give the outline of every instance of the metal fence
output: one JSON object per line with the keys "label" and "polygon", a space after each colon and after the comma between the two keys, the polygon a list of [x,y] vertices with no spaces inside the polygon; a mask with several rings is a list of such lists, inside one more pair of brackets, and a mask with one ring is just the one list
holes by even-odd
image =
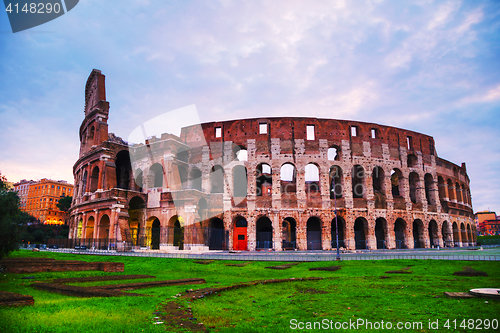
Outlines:
{"label": "metal fence", "polygon": [[[122,256],[145,257],[167,258],[188,259],[238,260],[243,261],[336,261],[336,251],[325,251],[317,252],[313,251],[301,252],[292,252],[288,251],[278,252],[248,252],[234,253],[225,251],[212,253],[167,253],[156,251],[137,251],[123,252],[114,250],[88,249],[84,250],[80,249],[42,249],[42,251],[47,251],[78,254],[85,255],[99,255]],[[500,255],[488,255],[474,254],[468,255],[460,254],[456,254],[451,251],[446,251],[446,253],[437,253],[439,250],[424,250],[414,251],[408,250],[403,253],[391,253],[387,250],[383,252],[372,252],[367,250],[356,253],[341,253],[341,260],[381,260],[406,259],[456,260],[473,261],[500,261]]]}

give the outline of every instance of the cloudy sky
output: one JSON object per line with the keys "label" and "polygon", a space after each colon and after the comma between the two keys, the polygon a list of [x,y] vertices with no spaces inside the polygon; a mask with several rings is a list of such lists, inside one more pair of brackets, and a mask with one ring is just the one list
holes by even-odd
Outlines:
{"label": "cloudy sky", "polygon": [[500,210],[500,1],[377,1],[300,1],[214,0],[200,1],[120,0],[82,0],[74,9],[56,20],[13,35],[6,12],[0,14],[0,172],[10,180],[49,178],[73,181],[72,166],[78,157],[79,145],[78,131],[83,118],[85,82],[94,67],[106,75],[107,99],[110,103],[109,131],[125,138],[139,125],[166,112],[194,104],[202,122],[251,117],[307,116],[359,120],[404,128],[434,136],[439,156],[460,165],[465,161],[471,182],[474,210]]}

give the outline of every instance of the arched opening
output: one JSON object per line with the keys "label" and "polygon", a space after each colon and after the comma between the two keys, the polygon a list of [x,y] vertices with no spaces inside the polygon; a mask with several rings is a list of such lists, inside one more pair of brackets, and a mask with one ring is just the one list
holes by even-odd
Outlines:
{"label": "arched opening", "polygon": [[399,249],[403,249],[407,248],[405,241],[406,241],[405,232],[406,227],[406,223],[403,219],[399,218],[395,221],[394,230],[395,234],[396,248]]}
{"label": "arched opening", "polygon": [[428,205],[436,205],[435,195],[433,193],[433,182],[434,184],[433,178],[431,174],[427,173],[424,177],[425,187],[425,194]]}
{"label": "arched opening", "polygon": [[410,198],[411,202],[416,204],[419,200],[418,193],[419,181],[419,177],[417,173],[413,172],[411,172],[409,176],[409,184]]}
{"label": "arched opening", "polygon": [[140,196],[136,196],[130,199],[128,212],[129,216],[129,225],[131,245],[135,246],[139,246],[139,240],[141,228],[140,223],[143,219],[144,210],[146,207],[144,200]]}
{"label": "arched opening", "polygon": [[191,187],[191,189],[195,189],[201,191],[202,191],[202,174],[200,170],[196,168],[193,168],[190,173]]}
{"label": "arched opening", "polygon": [[339,248],[346,248],[345,239],[345,230],[346,226],[345,222],[343,218],[339,216],[337,216],[337,222],[334,217],[331,222],[331,244],[332,248],[336,249],[337,247],[337,226],[338,228],[338,242]]}
{"label": "arched opening", "polygon": [[403,177],[402,172],[398,169],[397,168],[392,170],[391,176],[392,194],[393,198],[402,198],[404,195],[404,188]]}
{"label": "arched opening", "polygon": [[429,223],[428,230],[429,234],[430,246],[433,247],[438,247],[439,245],[438,227],[436,222],[435,220],[431,220]]}
{"label": "arched opening", "polygon": [[132,246],[139,246],[140,225],[139,221],[137,219],[133,219],[129,218],[129,225],[130,237],[130,241]]}
{"label": "arched opening", "polygon": [[281,166],[280,172],[281,190],[282,194],[291,194],[291,193],[295,194],[296,192],[296,169],[294,165],[290,163],[286,163]]}
{"label": "arched opening", "polygon": [[294,250],[296,247],[296,220],[290,217],[288,217],[283,220],[282,225],[282,249],[285,250]]}
{"label": "arched opening", "polygon": [[449,178],[447,182],[447,183],[449,199],[451,201],[456,201],[456,196],[455,189],[453,183]]}
{"label": "arched opening", "polygon": [[82,181],[82,188],[81,193],[82,195],[86,193],[87,191],[87,181],[88,175],[87,171],[84,171]]}
{"label": "arched opening", "polygon": [[98,189],[99,173],[99,169],[96,165],[96,167],[94,167],[91,175],[90,186],[90,192],[94,192]]}
{"label": "arched opening", "polygon": [[416,155],[412,154],[408,154],[407,159],[407,163],[408,167],[415,167],[417,164],[418,159],[417,159]]}
{"label": "arched opening", "polygon": [[189,151],[182,147],[178,149],[176,155],[176,159],[180,161],[185,162],[187,163],[189,159]]}
{"label": "arched opening", "polygon": [[170,218],[168,225],[170,230],[169,231],[171,243],[173,246],[178,247],[179,250],[183,250],[184,242],[184,221],[181,216],[175,215]]}
{"label": "arched opening", "polygon": [[100,249],[104,250],[108,248],[108,244],[110,227],[110,221],[109,216],[105,214],[101,217],[99,225],[98,233],[99,243],[97,247]]}
{"label": "arched opening", "polygon": [[334,160],[338,161],[340,156],[340,150],[339,146],[333,145],[327,150],[327,159],[330,161],[334,161]]}
{"label": "arched opening", "polygon": [[377,166],[373,169],[372,176],[373,190],[375,202],[375,208],[382,209],[386,208],[385,184],[384,182],[385,174],[382,168]]}
{"label": "arched opening", "polygon": [[468,245],[471,246],[473,245],[473,240],[471,228],[470,224],[468,224],[467,227],[468,241]]}
{"label": "arched opening", "polygon": [[366,249],[366,235],[367,223],[366,219],[360,217],[355,220],[354,228],[355,238],[355,248],[358,249]]}
{"label": "arched opening", "polygon": [[246,167],[238,165],[233,168],[233,196],[236,197],[246,197],[247,195],[247,171]]}
{"label": "arched opening", "polygon": [[150,173],[153,177],[154,181],[153,186],[154,188],[158,188],[163,187],[163,178],[164,172],[163,167],[158,163],[154,163],[150,168]]}
{"label": "arched opening", "polygon": [[247,161],[248,157],[248,153],[245,147],[244,146],[240,146],[236,145],[233,148],[233,159],[237,161]]}
{"label": "arched opening", "polygon": [[444,182],[443,178],[440,175],[438,178],[438,184],[439,198],[442,200],[448,199],[446,192],[447,192],[447,187],[445,183]]}
{"label": "arched opening", "polygon": [[258,219],[256,225],[256,249],[270,249],[274,248],[273,245],[273,229],[271,220],[267,216],[263,216]]}
{"label": "arched opening", "polygon": [[219,165],[215,165],[211,170],[210,176],[211,184],[211,193],[223,193],[224,189],[224,173],[223,168]]}
{"label": "arched opening", "polygon": [[93,237],[95,221],[93,216],[90,216],[87,221],[85,229],[85,238],[88,239],[92,239]]}
{"label": "arched opening", "polygon": [[235,219],[234,223],[233,236],[233,246],[234,250],[241,251],[246,251],[247,249],[247,222],[243,217],[239,216]]}
{"label": "arched opening", "polygon": [[413,232],[414,244],[414,248],[425,248],[424,234],[423,232],[424,226],[423,228],[423,223],[420,219],[416,219],[413,223]]}
{"label": "arched opening", "polygon": [[461,246],[467,246],[468,244],[468,239],[466,231],[465,226],[462,222],[460,226],[461,238]]}
{"label": "arched opening", "polygon": [[265,196],[263,197],[271,196],[272,184],[272,179],[271,168],[268,164],[262,163],[257,166],[256,173],[256,192],[257,196]]}
{"label": "arched opening", "polygon": [[160,249],[160,230],[161,228],[159,219],[155,217],[152,223],[151,228],[151,249],[156,250]]}
{"label": "arched opening", "polygon": [[449,225],[447,221],[444,221],[442,225],[442,229],[443,245],[446,247],[452,247],[453,245],[453,235]]}
{"label": "arched opening", "polygon": [[320,193],[319,178],[319,170],[318,166],[313,163],[310,163],[305,166],[305,176],[306,192],[307,194],[316,193]]}
{"label": "arched opening", "polygon": [[458,203],[462,203],[463,202],[461,188],[460,184],[457,182],[456,184],[455,182],[455,186],[457,201]]}
{"label": "arched opening", "polygon": [[322,242],[321,221],[316,217],[310,217],[307,222],[307,249],[310,250],[321,250],[322,248]]}
{"label": "arched opening", "polygon": [[352,169],[352,190],[353,198],[364,198],[365,196],[365,190],[364,181],[365,175],[363,167],[359,165],[355,165]]}
{"label": "arched opening", "polygon": [[453,232],[453,240],[455,248],[460,246],[460,234],[458,228],[458,226],[456,222],[454,222],[452,226]]}
{"label": "arched opening", "polygon": [[330,187],[330,199],[337,199],[342,198],[342,170],[339,166],[335,165],[330,167],[329,179]]}
{"label": "arched opening", "polygon": [[372,176],[373,189],[374,193],[384,193],[384,172],[382,168],[377,166],[373,169]]}
{"label": "arched opening", "polygon": [[375,222],[375,232],[377,247],[377,249],[387,249],[386,240],[387,221],[383,218],[377,218]]}
{"label": "arched opening", "polygon": [[128,151],[122,150],[117,155],[115,163],[116,167],[116,179],[117,185],[116,183],[117,188],[126,190],[130,190],[130,180],[132,173],[132,169],[130,160],[130,156]]}
{"label": "arched opening", "polygon": [[213,218],[210,222],[210,226],[208,234],[209,244],[209,250],[223,250],[227,249],[227,241],[226,232],[224,226],[224,222],[219,218]]}

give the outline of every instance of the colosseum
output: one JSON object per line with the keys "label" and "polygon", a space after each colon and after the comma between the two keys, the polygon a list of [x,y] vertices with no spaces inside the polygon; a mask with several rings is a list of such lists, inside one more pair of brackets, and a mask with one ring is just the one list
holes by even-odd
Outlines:
{"label": "colosseum", "polygon": [[103,249],[172,251],[181,250],[276,250],[330,250],[339,247],[346,249],[384,249],[474,246],[476,236],[468,177],[465,164],[457,165],[437,156],[434,140],[431,136],[403,129],[358,121],[311,118],[259,118],[205,123],[183,127],[179,134],[167,133],[146,139],[144,143],[130,144],[108,131],[109,104],[106,100],[105,77],[99,70],[93,70],[88,79],[85,90],[85,117],[80,128],[80,155],[74,166],[75,189],[71,211],[70,237],[80,244]]}

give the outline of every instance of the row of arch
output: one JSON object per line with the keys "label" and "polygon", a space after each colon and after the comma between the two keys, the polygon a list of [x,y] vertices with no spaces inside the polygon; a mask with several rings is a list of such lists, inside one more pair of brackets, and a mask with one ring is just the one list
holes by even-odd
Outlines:
{"label": "row of arch", "polygon": [[[232,226],[233,250],[249,250],[249,234],[254,233],[254,249],[280,249],[323,250],[337,247],[337,236],[336,231],[338,230],[339,247],[350,249],[369,249],[418,248],[462,246],[466,246],[475,244],[474,231],[469,224],[444,221],[440,228],[435,220],[430,220],[427,224],[417,218],[410,223],[401,218],[396,218],[394,222],[390,223],[383,217],[377,218],[371,228],[365,217],[359,217],[349,226],[341,216],[326,222],[322,221],[320,217],[314,216],[309,217],[304,225],[299,225],[294,217],[285,217],[281,222],[281,235],[277,237],[271,220],[267,215],[258,217],[253,230],[249,230],[247,220],[241,216],[237,216],[233,221]],[[129,239],[135,246],[149,246],[153,249],[159,249],[160,243],[183,248],[185,233],[183,219],[177,215],[173,215],[164,228],[157,216],[150,216],[142,226],[137,219],[130,219],[129,224]],[[209,220],[208,228],[200,232],[195,225],[190,226],[186,233],[190,243],[203,243],[213,250],[228,249],[230,232],[220,218],[213,218]],[[97,223],[94,216],[89,216],[84,222],[82,218],[78,223],[78,233],[77,238],[96,239],[106,239],[117,236],[110,233],[110,220],[108,214],[103,214]],[[276,242],[277,238],[281,244],[278,248]],[[325,247],[325,241],[331,244]],[[302,234],[297,230],[302,229]]]}
{"label": "row of arch", "polygon": [[[339,247],[354,249],[418,248],[464,246],[472,245],[476,242],[471,227],[461,222],[460,230],[456,221],[451,226],[445,221],[440,228],[435,220],[431,220],[426,226],[421,219],[415,219],[410,226],[403,218],[397,218],[392,226],[382,217],[376,219],[374,229],[370,231],[368,221],[363,217],[359,217],[355,220],[351,230],[347,230],[348,226],[342,217],[335,218],[330,221],[330,228],[325,228],[324,224],[319,217],[313,216],[306,221],[306,250],[325,250],[324,245],[325,232],[331,231],[326,241],[330,240],[330,248],[337,248],[337,229],[338,233]],[[276,248],[273,226],[269,217],[263,215],[256,221],[255,230],[255,249],[271,249]],[[282,220],[281,229],[281,248],[285,250],[298,248],[297,223],[293,217],[287,217]],[[247,226],[246,220],[240,216],[234,220],[234,241],[233,245],[236,250],[247,250],[246,245],[238,241],[238,238],[244,230],[236,230]]]}
{"label": "row of arch", "polygon": [[[371,173],[371,181],[374,195],[385,196],[390,191],[393,198],[407,198],[413,203],[421,203],[425,200],[430,205],[436,205],[438,199],[435,194],[434,179],[430,173],[426,173],[423,177],[413,170],[406,176],[397,168],[392,169],[389,176],[386,170],[379,166],[375,166]],[[137,168],[132,175],[129,152],[124,150],[118,153],[116,159],[116,187],[128,190],[133,189],[141,191],[144,186],[143,170]],[[449,179],[445,182],[442,176],[438,176],[438,189],[439,199],[471,205],[470,191],[466,185]],[[202,171],[193,166],[188,174],[187,165],[177,164],[179,187],[185,189],[189,188],[203,191]],[[271,166],[266,163],[260,163],[255,170],[256,188],[256,196],[265,196],[271,193],[273,179]],[[285,162],[280,168],[279,176],[281,193],[293,193],[297,191],[297,169],[293,163]],[[232,196],[237,197],[246,197],[248,186],[248,172],[246,166],[238,165],[232,168]],[[331,199],[340,198],[345,195],[344,188],[345,181],[342,168],[338,165],[331,165],[329,172],[329,186],[328,190]],[[353,198],[367,198],[365,168],[358,164],[351,168],[351,192]],[[320,167],[315,163],[308,163],[304,169],[305,189],[307,193],[320,193]],[[80,177],[81,183],[77,195],[87,192],[94,192],[99,188],[100,170],[98,166],[94,166],[89,178],[86,169]],[[211,168],[209,175],[209,192],[214,193],[223,193],[225,173],[222,165],[216,165]],[[150,185],[157,188],[164,186],[164,168],[159,162],[150,166],[148,172],[151,179]],[[246,160],[246,150],[237,145],[234,155],[242,160]],[[176,153],[179,160],[187,161],[187,151],[182,148]],[[338,158],[337,147],[328,149],[330,161]],[[390,190],[385,181],[386,177],[390,177]],[[406,187],[404,179],[409,179]]]}

